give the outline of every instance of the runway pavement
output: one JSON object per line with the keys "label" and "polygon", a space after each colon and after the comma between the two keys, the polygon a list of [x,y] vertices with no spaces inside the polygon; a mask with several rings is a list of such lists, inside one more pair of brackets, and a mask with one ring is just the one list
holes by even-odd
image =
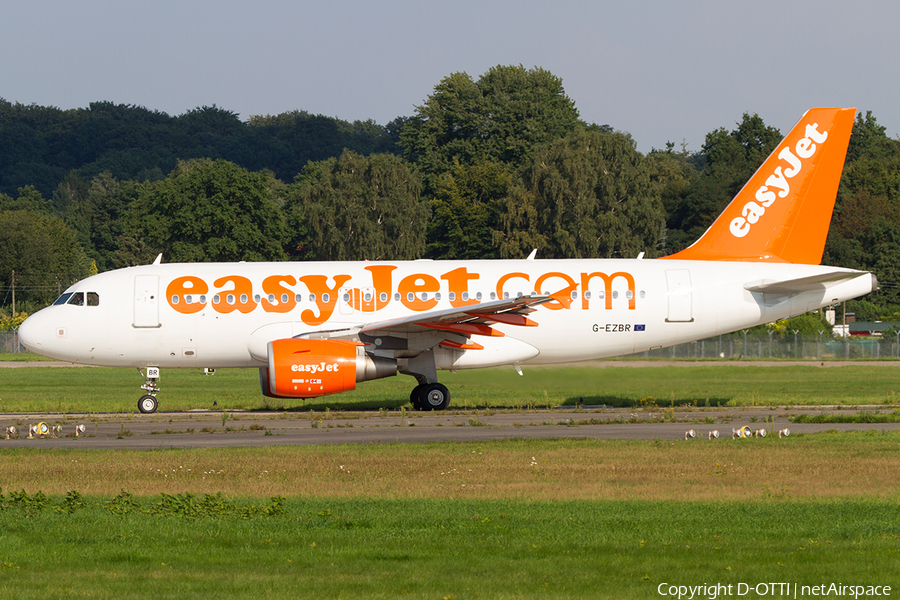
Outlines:
{"label": "runway pavement", "polygon": [[[11,424],[19,430],[18,438],[0,440],[0,448],[36,448],[133,449],[243,447],[294,445],[383,443],[474,442],[505,439],[575,438],[606,439],[684,440],[687,431],[694,429],[697,443],[709,443],[708,434],[716,429],[722,438],[732,438],[732,430],[747,426],[753,430],[764,429],[771,436],[787,426],[793,435],[835,430],[899,430],[900,423],[850,424],[822,424],[790,423],[789,416],[803,413],[818,414],[825,412],[852,414],[860,410],[890,412],[892,408],[868,407],[748,408],[680,408],[675,411],[586,407],[582,409],[459,411],[429,413],[404,411],[321,413],[279,413],[194,411],[181,413],[133,414],[0,414],[0,434]],[[44,436],[27,439],[28,426],[40,423],[62,426],[61,437]],[[77,424],[85,425],[84,437],[73,437]]]}

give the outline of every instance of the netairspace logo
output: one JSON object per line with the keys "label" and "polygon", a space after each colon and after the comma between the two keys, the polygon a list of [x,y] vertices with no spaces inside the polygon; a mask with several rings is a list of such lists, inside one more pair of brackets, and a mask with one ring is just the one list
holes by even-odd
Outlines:
{"label": "netairspace logo", "polygon": [[817,585],[804,585],[787,582],[774,582],[725,584],[679,585],[663,582],[657,588],[657,593],[661,596],[676,598],[680,600],[705,599],[712,600],[728,597],[780,597],[797,599],[802,597],[819,598],[817,597],[852,598],[888,597],[891,593],[891,586],[867,585],[847,585],[840,583],[824,583]]}

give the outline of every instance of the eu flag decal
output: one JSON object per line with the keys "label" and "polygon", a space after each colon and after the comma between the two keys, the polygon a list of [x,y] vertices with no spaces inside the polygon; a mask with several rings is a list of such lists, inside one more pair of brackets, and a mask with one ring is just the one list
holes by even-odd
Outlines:
{"label": "eu flag decal", "polygon": [[641,332],[645,331],[645,324],[635,324],[634,327],[634,331],[637,332]]}

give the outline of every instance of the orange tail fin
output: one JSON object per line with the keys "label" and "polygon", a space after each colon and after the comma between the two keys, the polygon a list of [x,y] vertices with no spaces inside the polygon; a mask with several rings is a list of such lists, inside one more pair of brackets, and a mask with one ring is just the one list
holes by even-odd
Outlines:
{"label": "orange tail fin", "polygon": [[855,116],[856,108],[816,108],[808,111],[784,139],[701,238],[685,250],[663,258],[669,259],[778,262],[820,264]]}

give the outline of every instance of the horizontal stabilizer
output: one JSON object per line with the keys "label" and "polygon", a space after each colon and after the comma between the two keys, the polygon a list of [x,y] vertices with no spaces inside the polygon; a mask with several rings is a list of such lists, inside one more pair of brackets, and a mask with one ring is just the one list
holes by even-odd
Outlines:
{"label": "horizontal stabilizer", "polygon": [[849,280],[862,276],[869,275],[873,278],[873,290],[877,288],[877,283],[874,279],[874,275],[859,271],[839,270],[810,276],[787,280],[777,281],[764,280],[746,284],[743,288],[753,293],[781,295],[791,295],[804,292],[824,289],[827,283]]}

